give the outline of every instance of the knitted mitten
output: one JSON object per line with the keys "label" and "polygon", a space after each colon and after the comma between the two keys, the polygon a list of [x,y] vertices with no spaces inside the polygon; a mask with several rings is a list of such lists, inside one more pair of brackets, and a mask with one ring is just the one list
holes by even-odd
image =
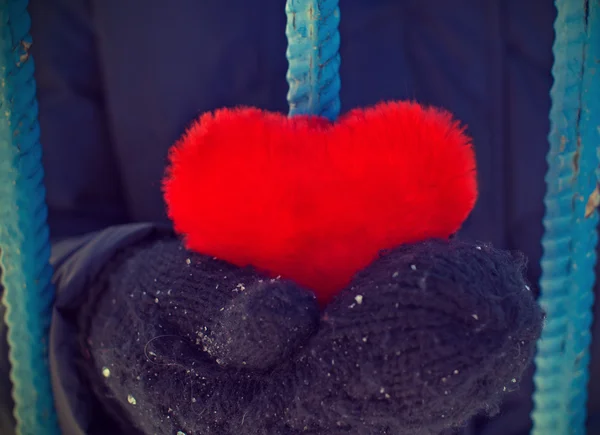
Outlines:
{"label": "knitted mitten", "polygon": [[145,434],[277,435],[310,434],[434,434],[462,424],[479,411],[494,411],[505,392],[515,389],[530,359],[541,328],[542,314],[522,276],[523,260],[485,246],[475,246],[457,241],[431,241],[402,247],[384,254],[363,271],[321,312],[312,294],[287,281],[275,279],[185,250],[177,240],[159,240],[116,257],[92,291],[93,297],[81,317],[85,359],[82,366],[103,403],[130,433],[135,429]]}

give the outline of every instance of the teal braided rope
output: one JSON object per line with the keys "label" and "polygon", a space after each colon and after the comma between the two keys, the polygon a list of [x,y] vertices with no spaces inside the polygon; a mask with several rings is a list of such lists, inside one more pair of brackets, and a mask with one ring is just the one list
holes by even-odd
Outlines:
{"label": "teal braided rope", "polygon": [[287,98],[289,106],[289,115],[320,115],[332,120],[336,119],[340,111],[340,100],[339,95],[341,84],[339,75],[340,59],[339,51],[340,43],[340,36],[338,28],[340,19],[340,14],[337,0],[287,0],[286,5],[287,22],[286,33],[288,42],[287,55],[289,65],[287,75],[289,90]]}
{"label": "teal braided rope", "polygon": [[3,302],[6,306],[6,322],[9,327],[8,338],[10,347],[11,376],[18,434],[25,435],[60,434],[54,407],[47,357],[48,345],[48,334],[53,293],[51,282],[52,271],[49,262],[50,249],[46,216],[45,194],[37,118],[36,85],[33,77],[34,65],[28,52],[31,42],[29,34],[30,22],[26,0],[0,0],[0,246],[1,284],[4,289]]}
{"label": "teal braided rope", "polygon": [[541,290],[540,302],[547,314],[547,321],[538,345],[535,377],[534,408],[532,415],[534,435],[584,435],[585,431],[588,372],[595,275],[598,215],[596,209],[598,202],[597,176],[600,115],[600,88],[596,72],[599,60],[600,36],[598,24],[598,5],[587,0],[556,0],[558,14],[555,23],[555,32],[552,98],[550,144],[548,156],[547,191],[545,199],[546,211],[544,226]]}

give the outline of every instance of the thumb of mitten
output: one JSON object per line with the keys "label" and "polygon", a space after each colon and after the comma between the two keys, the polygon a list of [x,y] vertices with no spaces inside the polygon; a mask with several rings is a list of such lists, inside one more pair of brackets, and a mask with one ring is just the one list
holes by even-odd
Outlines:
{"label": "thumb of mitten", "polygon": [[212,320],[207,328],[210,332],[202,334],[202,342],[205,350],[214,357],[219,364],[232,367],[255,369],[267,369],[288,356],[317,329],[319,320],[319,307],[313,294],[300,288],[293,283],[276,279],[256,281],[248,287],[242,286],[238,287],[240,294],[229,302]]}

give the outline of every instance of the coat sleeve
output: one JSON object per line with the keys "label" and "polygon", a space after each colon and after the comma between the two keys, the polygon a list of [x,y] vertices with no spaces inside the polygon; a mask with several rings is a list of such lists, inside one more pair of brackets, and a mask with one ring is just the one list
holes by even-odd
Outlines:
{"label": "coat sleeve", "polygon": [[120,184],[119,171],[110,137],[102,83],[102,65],[96,48],[91,3],[87,0],[31,0],[29,7],[32,23],[31,31],[33,42],[31,51],[35,62],[35,76],[38,88],[39,116],[49,215],[48,219],[53,240],[99,230],[108,226],[127,222],[127,214]]}
{"label": "coat sleeve", "polygon": [[153,238],[172,234],[169,227],[146,223],[112,226],[101,231],[63,240],[54,245],[51,260],[55,271],[53,279],[57,294],[53,312],[50,335],[50,367],[56,407],[63,435],[112,435],[119,432],[110,419],[106,416],[80,374],[79,363],[84,356],[80,340],[86,338],[81,336],[77,327],[79,310],[86,301],[88,296],[87,291],[93,281],[97,279],[107,262],[120,251]]}

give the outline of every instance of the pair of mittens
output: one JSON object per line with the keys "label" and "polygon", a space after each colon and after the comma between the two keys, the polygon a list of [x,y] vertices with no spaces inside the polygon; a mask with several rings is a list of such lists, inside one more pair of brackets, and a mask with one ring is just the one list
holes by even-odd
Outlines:
{"label": "pair of mittens", "polygon": [[542,313],[523,278],[523,259],[501,251],[457,241],[434,240],[403,246],[384,253],[356,276],[332,302],[321,308],[312,293],[289,281],[274,278],[184,249],[177,239],[162,239],[130,250],[112,261],[96,284],[88,309],[82,313],[82,339],[90,356],[82,365],[102,402],[122,422],[125,431],[137,429],[144,434],[282,434],[434,434],[462,424],[478,412],[494,412],[505,393],[514,390],[531,359],[542,324]]}

